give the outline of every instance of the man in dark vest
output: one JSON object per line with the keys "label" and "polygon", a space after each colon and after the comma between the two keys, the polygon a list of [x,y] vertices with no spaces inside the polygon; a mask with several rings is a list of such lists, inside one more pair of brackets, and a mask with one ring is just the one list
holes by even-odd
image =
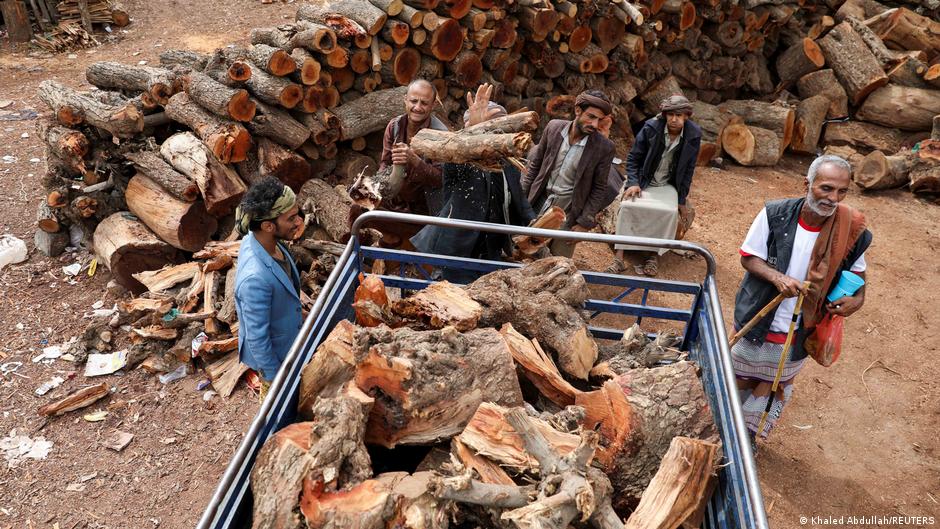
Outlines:
{"label": "man in dark vest", "polygon": [[[692,103],[682,95],[672,95],[661,102],[659,114],[646,122],[637,136],[627,159],[627,180],[624,185],[617,223],[616,234],[666,239],[674,239],[681,216],[687,216],[687,199],[701,142],[701,129],[691,119]],[[607,272],[618,273],[626,268],[623,259],[625,250],[641,252],[645,257],[645,263],[636,266],[635,273],[655,276],[658,272],[658,256],[667,251],[649,252],[646,248],[627,245],[616,245],[616,257]]]}
{"label": "man in dark vest", "polygon": [[[733,346],[731,353],[747,426],[752,437],[768,435],[791,397],[794,379],[806,360],[805,340],[826,314],[850,316],[860,309],[864,302],[864,287],[852,296],[844,296],[830,303],[826,298],[845,270],[865,278],[865,254],[873,235],[866,229],[864,215],[842,202],[851,184],[851,168],[848,162],[836,156],[826,155],[818,158],[811,164],[805,181],[806,197],[769,201],[754,220],[740,249],[741,263],[746,272],[736,296],[734,319],[735,329],[741,329],[781,292],[788,296],[777,309],[763,318]],[[796,305],[796,297],[801,291],[805,296],[795,336],[783,365],[777,392],[770,396]],[[762,417],[771,398],[771,408],[759,432]]]}
{"label": "man in dark vest", "polygon": [[[598,131],[601,120],[610,115],[612,110],[611,104],[605,94],[595,89],[580,93],[575,101],[575,120],[552,120],[546,125],[539,143],[530,154],[528,164],[522,180],[522,189],[536,213],[540,215],[556,205],[565,211],[566,219],[562,229],[576,231],[588,231],[596,225],[595,215],[610,203],[607,188],[611,165],[614,155],[614,145]],[[555,255],[571,257],[574,252],[575,244],[555,239],[551,246],[551,252]]]}

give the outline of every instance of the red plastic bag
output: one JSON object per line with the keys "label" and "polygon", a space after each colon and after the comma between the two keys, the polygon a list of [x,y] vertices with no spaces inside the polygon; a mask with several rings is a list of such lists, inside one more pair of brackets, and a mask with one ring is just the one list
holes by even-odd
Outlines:
{"label": "red plastic bag", "polygon": [[844,316],[826,314],[805,342],[804,346],[809,355],[818,363],[825,367],[831,366],[838,358],[841,352],[844,327]]}

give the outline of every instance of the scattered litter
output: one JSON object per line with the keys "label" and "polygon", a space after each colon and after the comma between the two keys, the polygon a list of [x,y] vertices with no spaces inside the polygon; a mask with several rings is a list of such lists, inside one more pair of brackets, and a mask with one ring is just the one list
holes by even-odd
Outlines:
{"label": "scattered litter", "polygon": [[16,325],[16,329],[21,331],[25,329],[25,327],[23,323],[17,323]]}
{"label": "scattered litter", "polygon": [[67,485],[66,490],[68,492],[83,492],[86,488],[85,484],[81,483],[71,483]]}
{"label": "scattered litter", "polygon": [[211,381],[207,379],[205,379],[200,381],[197,385],[197,391],[201,391],[207,388],[211,383]]}
{"label": "scattered litter", "polygon": [[161,440],[161,443],[167,445],[176,443],[176,437],[170,437]]}
{"label": "scattered litter", "polygon": [[112,435],[107,438],[104,443],[106,447],[120,453],[131,441],[134,437],[134,435],[129,433],[118,430],[115,430]]}
{"label": "scattered litter", "polygon": [[77,59],[77,54],[71,53],[67,55],[68,60],[69,59]]}
{"label": "scattered litter", "polygon": [[83,419],[88,422],[100,422],[104,420],[108,416],[108,412],[103,410],[99,410],[99,411],[83,415]]}
{"label": "scattered litter", "polygon": [[7,108],[13,104],[13,100],[0,100],[0,109],[4,109]]}
{"label": "scattered litter", "polygon": [[142,66],[146,65],[148,61],[144,60],[142,60],[138,62],[138,65]]}
{"label": "scattered litter", "polygon": [[113,352],[109,354],[90,354],[87,361],[84,374],[89,377],[94,376],[105,375],[113,373],[126,365],[127,351],[122,350]]}
{"label": "scattered litter", "polygon": [[68,276],[72,277],[76,276],[80,273],[81,269],[81,263],[76,262],[71,265],[62,268],[63,272]]}
{"label": "scattered litter", "polygon": [[814,425],[800,425],[794,424],[793,426],[798,429],[801,430],[808,430],[814,427],[812,426]]}
{"label": "scattered litter", "polygon": [[42,396],[46,394],[53,389],[61,385],[65,380],[61,377],[56,376],[50,380],[43,383],[36,389],[34,393],[38,396]]}
{"label": "scattered litter", "polygon": [[25,121],[34,119],[38,117],[38,113],[32,109],[23,109],[25,110],[13,111],[0,111],[0,121]]}
{"label": "scattered litter", "polygon": [[93,310],[94,309],[101,309],[104,305],[104,301],[102,300],[100,300],[96,302],[92,305]]}
{"label": "scattered litter", "polygon": [[13,467],[26,459],[42,460],[46,458],[54,444],[41,436],[34,439],[24,435],[17,435],[17,430],[13,429],[7,437],[0,440],[0,451],[2,451],[9,467]]}
{"label": "scattered litter", "polygon": [[46,347],[42,350],[42,353],[32,359],[33,364],[42,361],[51,361],[62,357],[65,352],[75,343],[77,342],[77,337],[72,337],[69,341],[63,344]]}
{"label": "scattered litter", "polygon": [[181,313],[179,309],[174,307],[167,312],[161,319],[165,322],[170,322],[174,320]]}
{"label": "scattered litter", "polygon": [[23,132],[20,137],[24,139],[29,138],[29,133],[27,132]]}
{"label": "scattered litter", "polygon": [[27,248],[25,242],[10,234],[6,234],[0,237],[0,269],[4,268],[6,265],[19,263],[25,261],[27,257]]}
{"label": "scattered litter", "polygon": [[22,362],[8,362],[0,365],[0,374],[4,375],[13,374],[19,374],[15,372],[22,366]]}
{"label": "scattered litter", "polygon": [[163,384],[168,384],[177,380],[184,378],[187,374],[187,369],[185,364],[182,364],[173,371],[159,376],[159,381]]}
{"label": "scattered litter", "polygon": [[96,471],[89,474],[81,476],[80,477],[79,482],[84,483],[91,480],[92,479],[96,478],[98,476],[98,472]]}
{"label": "scattered litter", "polygon": [[206,402],[210,401],[211,399],[217,395],[217,392],[213,390],[210,390],[203,394],[203,400]]}
{"label": "scattered litter", "polygon": [[33,157],[35,158],[31,158],[28,160],[32,163],[38,163],[42,160],[39,158],[37,158]]}
{"label": "scattered litter", "polygon": [[2,158],[3,162],[9,164],[16,162],[17,158],[11,155],[4,155]]}
{"label": "scattered litter", "polygon": [[98,261],[97,257],[96,257],[94,258],[93,258],[89,266],[88,271],[87,273],[89,277],[94,277],[95,273],[96,273]]}
{"label": "scattered litter", "polygon": [[64,361],[75,362],[76,359],[73,354],[67,353],[59,357]]}
{"label": "scattered litter", "polygon": [[200,332],[191,342],[191,357],[194,358],[198,357],[201,345],[207,341],[208,341],[208,336],[204,332]]}

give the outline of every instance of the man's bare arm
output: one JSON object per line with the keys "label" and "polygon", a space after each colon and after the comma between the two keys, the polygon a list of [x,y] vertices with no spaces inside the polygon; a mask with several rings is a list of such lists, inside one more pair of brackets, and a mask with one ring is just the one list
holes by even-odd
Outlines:
{"label": "man's bare arm", "polygon": [[778,291],[787,295],[787,297],[793,297],[799,294],[803,287],[801,282],[773,268],[764,260],[756,256],[748,255],[741,257],[741,263],[745,270],[754,275],[774,285]]}

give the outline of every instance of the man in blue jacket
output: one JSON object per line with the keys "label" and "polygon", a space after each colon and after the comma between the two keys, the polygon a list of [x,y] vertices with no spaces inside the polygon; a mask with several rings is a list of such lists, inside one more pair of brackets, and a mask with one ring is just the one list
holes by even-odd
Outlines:
{"label": "man in blue jacket", "polygon": [[[666,98],[660,105],[661,113],[646,122],[637,136],[627,160],[627,175],[617,222],[617,234],[674,240],[680,217],[688,214],[687,199],[701,142],[701,129],[690,118],[692,114],[692,103],[682,95],[674,95]],[[658,273],[658,257],[662,252],[646,252],[645,264],[636,266],[636,273],[654,276]],[[624,271],[624,250],[646,251],[641,247],[626,245],[616,245],[616,257],[608,272],[617,273]]]}
{"label": "man in blue jacket", "polygon": [[299,272],[289,252],[281,241],[297,239],[303,232],[303,219],[297,206],[294,192],[275,178],[269,177],[251,186],[236,211],[236,228],[244,236],[239,252],[235,288],[235,303],[239,321],[239,356],[241,361],[256,371],[265,382],[269,383],[275,376],[286,356],[302,324]]}

